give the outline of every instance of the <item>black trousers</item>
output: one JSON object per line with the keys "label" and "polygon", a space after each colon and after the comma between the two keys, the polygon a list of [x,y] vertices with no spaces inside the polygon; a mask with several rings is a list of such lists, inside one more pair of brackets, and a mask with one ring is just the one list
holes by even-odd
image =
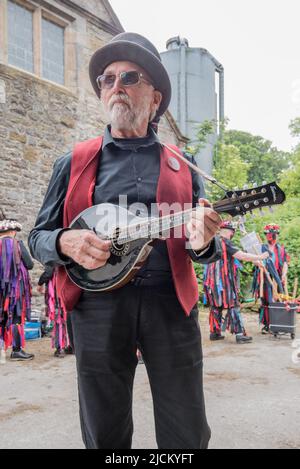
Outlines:
{"label": "black trousers", "polygon": [[73,350],[74,353],[74,346],[73,331],[72,324],[71,315],[68,315],[67,318],[67,330],[69,341],[69,345]]}
{"label": "black trousers", "polygon": [[131,449],[133,429],[132,410],[132,390],[137,360],[136,353],[137,347],[141,350],[149,378],[153,399],[157,446],[161,449],[207,449],[210,436],[210,430],[206,420],[202,376],[202,353],[200,329],[198,322],[198,309],[194,308],[190,317],[185,315],[177,299],[173,285],[160,288],[156,287],[128,285],[114,292],[100,293],[84,292],[79,303],[71,316],[73,328],[78,377],[80,415],[82,434],[86,449]]}
{"label": "black trousers", "polygon": [[[15,314],[13,318],[12,332],[13,336],[13,343],[12,350],[15,351],[20,351],[22,346],[22,340],[17,326],[20,325],[22,321],[20,317],[19,317]],[[7,313],[4,313],[4,318],[0,323],[0,336],[4,341],[4,336],[6,325],[7,325],[8,317]]]}

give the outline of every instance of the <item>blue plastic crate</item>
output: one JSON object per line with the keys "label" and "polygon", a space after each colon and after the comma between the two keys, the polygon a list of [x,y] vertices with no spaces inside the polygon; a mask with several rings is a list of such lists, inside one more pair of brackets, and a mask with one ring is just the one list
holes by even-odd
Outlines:
{"label": "blue plastic crate", "polygon": [[41,323],[40,321],[36,321],[34,322],[26,322],[24,331],[25,333],[25,340],[36,340],[41,338]]}

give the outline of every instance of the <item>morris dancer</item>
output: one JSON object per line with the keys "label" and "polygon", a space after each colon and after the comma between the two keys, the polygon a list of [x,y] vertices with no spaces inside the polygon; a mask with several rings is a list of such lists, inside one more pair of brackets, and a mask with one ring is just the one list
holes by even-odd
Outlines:
{"label": "morris dancer", "polygon": [[25,345],[24,325],[26,320],[30,320],[31,310],[31,285],[28,270],[33,269],[33,263],[31,258],[22,241],[16,240],[16,234],[21,231],[22,227],[16,220],[7,219],[2,211],[0,223],[0,348],[2,352],[2,362],[5,361],[5,352],[7,348],[12,347],[11,360],[16,361],[26,361],[34,359],[34,355],[26,353],[23,349]]}
{"label": "morris dancer", "polygon": [[[54,356],[58,358],[64,358],[66,354],[73,354],[73,348],[71,345],[72,334],[69,334],[68,320],[66,311],[58,297],[57,292],[57,277],[54,268],[48,265],[40,278],[38,283],[40,293],[44,293],[45,299],[45,310],[46,316],[53,325],[52,338],[52,348],[55,349]],[[43,285],[46,288],[43,290]]]}
{"label": "morris dancer", "polygon": [[[261,255],[256,255],[244,252],[237,247],[233,245],[232,240],[235,234],[236,229],[231,221],[224,221],[221,227],[220,235],[222,243],[222,257],[219,261],[212,263],[205,267],[204,280],[204,288],[206,300],[210,307],[210,315],[209,319],[210,325],[210,341],[225,340],[221,332],[227,329],[233,334],[236,334],[236,343],[248,343],[252,341],[252,337],[247,336],[242,319],[239,298],[240,285],[239,278],[239,261],[252,262],[259,265],[261,260],[268,258],[268,252]],[[223,310],[227,310],[227,315],[223,321]]]}
{"label": "morris dancer", "polygon": [[[268,333],[269,329],[269,316],[268,305],[275,301],[273,290],[273,284],[270,283],[270,279],[275,282],[280,293],[283,293],[285,288],[287,289],[287,281],[288,265],[290,258],[284,246],[278,243],[278,237],[280,233],[280,227],[275,224],[270,224],[265,226],[264,230],[268,243],[263,245],[262,250],[263,254],[265,252],[269,253],[270,257],[266,263],[266,268],[270,278],[264,274],[263,295],[261,298],[260,321],[263,325],[262,334]],[[261,278],[260,269],[255,269],[253,284],[253,291],[257,299],[261,296]]]}

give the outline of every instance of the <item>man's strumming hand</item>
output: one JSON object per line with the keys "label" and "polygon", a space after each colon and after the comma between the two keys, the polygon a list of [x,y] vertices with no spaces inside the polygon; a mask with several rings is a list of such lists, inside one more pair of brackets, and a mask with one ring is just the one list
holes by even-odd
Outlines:
{"label": "man's strumming hand", "polygon": [[58,243],[60,252],[63,255],[72,259],[78,264],[88,270],[93,270],[105,266],[111,255],[110,249],[111,247],[111,242],[99,239],[97,235],[91,231],[87,230],[69,230],[62,233]]}

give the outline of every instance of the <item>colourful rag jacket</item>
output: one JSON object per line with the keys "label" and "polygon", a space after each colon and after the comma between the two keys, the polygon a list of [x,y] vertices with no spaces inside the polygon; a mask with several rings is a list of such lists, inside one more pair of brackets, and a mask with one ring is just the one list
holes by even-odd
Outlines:
{"label": "colourful rag jacket", "polygon": [[20,241],[10,237],[0,238],[0,321],[1,329],[0,334],[5,343],[6,347],[10,346],[12,342],[12,326],[15,324],[23,326],[26,320],[30,320],[31,310],[31,284],[28,269],[22,257],[22,246]]}
{"label": "colourful rag jacket", "polygon": [[[276,270],[281,278],[282,278],[283,268],[284,264],[290,262],[290,257],[287,252],[284,246],[277,243],[275,246],[274,250],[274,254],[272,257],[273,262],[275,266]],[[263,247],[262,251],[264,252],[268,252],[269,250],[268,245],[263,245]]]}
{"label": "colourful rag jacket", "polygon": [[[282,294],[284,293],[284,286],[282,282],[282,275],[284,263],[289,262],[290,258],[286,251],[285,246],[277,244],[275,246],[274,253],[271,257],[264,262],[266,268],[270,276],[270,278],[276,282],[278,288],[278,292]],[[273,288],[265,274],[264,279],[263,300],[265,304],[269,304],[274,302],[273,293]],[[254,295],[257,300],[260,296],[260,292],[261,276],[260,270],[257,266],[254,270],[252,289]],[[268,252],[270,253],[268,245],[262,245],[262,252]]]}
{"label": "colourful rag jacket", "polygon": [[205,267],[204,272],[204,301],[212,307],[227,309],[233,308],[239,306],[239,293],[240,289],[239,268],[240,264],[235,259],[229,252],[228,248],[231,243],[227,240],[221,238],[222,248],[222,259]]}
{"label": "colourful rag jacket", "polygon": [[52,348],[62,350],[69,345],[69,341],[67,331],[67,312],[59,298],[57,292],[57,273],[55,268],[50,266],[46,266],[44,271],[40,278],[38,283],[40,286],[45,285],[45,314],[48,319],[49,324],[53,327],[52,332]]}

